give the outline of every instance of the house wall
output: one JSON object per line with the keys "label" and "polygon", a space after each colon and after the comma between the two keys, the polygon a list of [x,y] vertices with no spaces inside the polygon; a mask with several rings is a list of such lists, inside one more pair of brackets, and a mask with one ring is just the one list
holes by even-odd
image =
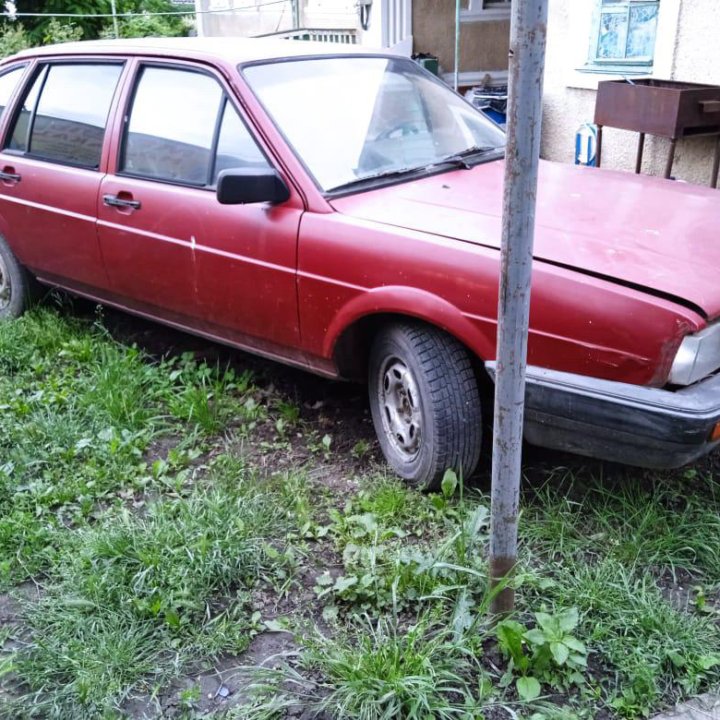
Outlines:
{"label": "house wall", "polygon": [[[414,53],[429,53],[438,57],[442,69],[447,73],[454,69],[455,40],[455,0],[413,0],[413,23]],[[461,24],[460,45],[460,72],[506,71],[508,66],[509,32],[509,21],[481,21]]]}
{"label": "house wall", "polygon": [[[293,29],[292,1],[266,6],[261,3],[255,7],[247,8],[253,3],[246,0],[196,0],[196,8],[201,11],[213,11],[201,13],[198,20],[199,34],[207,36],[235,36],[248,37]],[[336,29],[355,28],[359,21],[354,0],[305,0],[301,5],[301,26],[317,29],[325,28]],[[245,8],[239,10],[233,8]]]}
{"label": "house wall", "polygon": [[[587,58],[592,13],[597,0],[550,0],[544,102],[542,154],[545,158],[573,163],[575,133],[582,122],[593,122],[598,79],[605,77],[577,72]],[[720,2],[716,0],[661,0],[653,76],[660,78],[720,85],[720,43],[716,29],[720,27]],[[715,142],[707,138],[684,139],[678,142],[673,176],[691,182],[708,185]],[[634,172],[638,134],[608,127],[603,130],[602,166]],[[669,143],[666,139],[647,136],[642,172],[663,176]]]}

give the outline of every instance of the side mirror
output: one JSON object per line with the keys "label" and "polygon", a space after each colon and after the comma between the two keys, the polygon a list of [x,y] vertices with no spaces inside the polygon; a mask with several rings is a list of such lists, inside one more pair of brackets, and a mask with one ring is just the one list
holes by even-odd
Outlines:
{"label": "side mirror", "polygon": [[247,204],[263,202],[282,203],[289,199],[290,195],[288,188],[276,170],[269,168],[232,168],[220,172],[218,177],[216,194],[220,204]]}

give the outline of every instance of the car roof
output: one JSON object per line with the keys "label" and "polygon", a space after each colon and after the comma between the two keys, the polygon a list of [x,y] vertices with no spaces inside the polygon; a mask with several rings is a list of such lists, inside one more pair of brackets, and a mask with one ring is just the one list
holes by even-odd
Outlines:
{"label": "car roof", "polygon": [[252,61],[273,60],[306,56],[358,54],[362,55],[391,54],[386,51],[370,49],[350,44],[319,42],[274,38],[218,37],[149,37],[145,38],[110,40],[96,40],[65,43],[34,48],[20,52],[13,58],[67,55],[154,55],[166,57],[179,57],[205,60],[220,59],[232,64],[239,64]]}

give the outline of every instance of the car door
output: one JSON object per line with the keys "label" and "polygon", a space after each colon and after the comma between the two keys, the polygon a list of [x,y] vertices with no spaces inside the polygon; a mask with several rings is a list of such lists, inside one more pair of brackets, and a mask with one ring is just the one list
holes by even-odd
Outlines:
{"label": "car door", "polygon": [[269,165],[269,161],[248,128],[224,83],[209,69],[195,65],[140,62],[133,91],[127,105],[115,171],[102,181],[98,210],[100,244],[114,291],[152,314],[234,342],[256,346],[264,344],[296,345],[299,335],[295,284],[298,228],[303,204],[295,192],[283,205],[220,205],[215,194],[216,175],[222,168]]}
{"label": "car door", "polygon": [[105,288],[107,283],[96,234],[96,203],[102,175],[101,169],[106,126],[112,103],[123,69],[123,61],[64,61],[39,63],[14,113],[0,156],[0,223],[9,243],[23,263],[45,278],[90,292],[97,288]]}

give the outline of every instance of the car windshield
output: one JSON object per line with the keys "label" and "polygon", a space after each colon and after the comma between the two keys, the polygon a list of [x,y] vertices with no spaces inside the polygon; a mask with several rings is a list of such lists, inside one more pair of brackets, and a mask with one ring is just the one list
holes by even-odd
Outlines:
{"label": "car windshield", "polygon": [[381,177],[400,176],[436,167],[445,162],[466,165],[475,157],[494,155],[491,151],[505,147],[504,133],[472,106],[413,62],[404,58],[360,57],[355,56],[297,60],[250,66],[243,72],[251,87],[322,189],[332,191]]}

